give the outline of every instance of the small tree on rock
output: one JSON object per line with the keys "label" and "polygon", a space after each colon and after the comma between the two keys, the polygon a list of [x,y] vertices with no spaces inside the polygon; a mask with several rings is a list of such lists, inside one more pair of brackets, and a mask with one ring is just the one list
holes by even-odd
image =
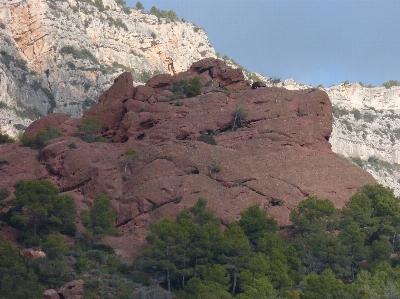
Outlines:
{"label": "small tree on rock", "polygon": [[125,163],[124,167],[124,171],[126,172],[127,166],[132,163],[139,158],[139,157],[138,153],[134,150],[127,150],[124,154],[124,163]]}
{"label": "small tree on rock", "polygon": [[140,1],[139,0],[136,4],[136,8],[139,10],[144,10],[144,7]]}

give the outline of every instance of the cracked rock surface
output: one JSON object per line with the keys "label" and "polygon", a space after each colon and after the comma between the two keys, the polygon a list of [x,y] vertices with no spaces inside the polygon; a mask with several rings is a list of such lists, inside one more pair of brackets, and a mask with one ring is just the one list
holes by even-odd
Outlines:
{"label": "cracked rock surface", "polygon": [[[49,115],[33,123],[24,133],[28,136],[33,136],[50,123],[58,127],[64,134],[39,151],[13,144],[0,147],[0,156],[9,158],[9,164],[0,165],[1,176],[8,179],[0,181],[0,187],[11,189],[18,179],[50,179],[61,191],[75,194],[79,208],[87,208],[82,202],[83,197],[90,200],[99,194],[107,194],[112,200],[112,206],[117,215],[116,224],[121,236],[104,238],[103,242],[112,246],[126,259],[133,259],[138,249],[143,246],[150,224],[166,216],[174,217],[186,207],[192,207],[200,196],[209,201],[207,206],[225,225],[240,218],[240,213],[252,205],[258,205],[278,220],[281,226],[290,226],[289,213],[302,200],[312,195],[331,199],[337,207],[342,207],[350,197],[364,184],[376,182],[370,174],[356,166],[347,162],[331,151],[329,140],[332,129],[332,109],[327,93],[317,89],[291,91],[277,87],[252,89],[240,74],[226,66],[222,61],[210,58],[197,62],[187,71],[174,76],[157,76],[148,82],[145,93],[133,86],[130,74],[125,72],[115,79],[114,85],[100,97],[99,103],[90,108],[81,119],[72,120],[61,114]],[[73,136],[83,118],[91,116],[101,119],[103,125],[102,136],[108,139],[109,143],[87,143]],[[198,76],[202,84],[201,94],[196,97],[173,100],[173,94],[168,88],[176,82]],[[135,149],[140,157],[125,168],[124,152]],[[233,124],[238,108],[248,112],[237,129]],[[218,145],[213,145],[197,140],[202,135],[211,135]]]}

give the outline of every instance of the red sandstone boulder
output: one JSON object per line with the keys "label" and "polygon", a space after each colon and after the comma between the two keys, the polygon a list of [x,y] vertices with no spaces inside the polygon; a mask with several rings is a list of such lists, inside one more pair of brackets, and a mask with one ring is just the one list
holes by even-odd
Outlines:
{"label": "red sandstone boulder", "polygon": [[161,75],[157,75],[150,79],[146,84],[146,86],[153,88],[156,90],[161,89],[159,90],[163,90],[170,86],[172,76],[169,74],[159,74]]}
{"label": "red sandstone boulder", "polygon": [[83,118],[92,117],[98,118],[102,124],[102,128],[103,132],[107,131],[112,130],[117,126],[122,119],[125,112],[123,102],[134,97],[134,89],[133,85],[132,76],[130,72],[125,72],[119,76],[114,80],[114,84],[105,92],[100,96],[99,102],[84,113]]}

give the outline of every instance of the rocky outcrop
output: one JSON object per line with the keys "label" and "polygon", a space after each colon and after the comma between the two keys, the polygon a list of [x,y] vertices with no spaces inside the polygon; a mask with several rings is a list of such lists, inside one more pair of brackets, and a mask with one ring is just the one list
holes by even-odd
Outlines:
{"label": "rocky outcrop", "polygon": [[[150,80],[146,86],[133,87],[130,73],[121,74],[110,89],[101,96],[101,101],[89,109],[83,117],[92,116],[100,118],[103,122],[102,136],[108,139],[108,143],[87,143],[74,136],[81,119],[73,120],[59,114],[51,114],[33,123],[24,133],[33,136],[48,124],[56,126],[64,133],[63,137],[52,140],[48,145],[39,151],[22,147],[18,144],[8,144],[0,146],[0,156],[8,158],[9,163],[0,166],[0,170],[5,180],[0,180],[0,188],[11,188],[20,179],[49,179],[63,192],[74,193],[79,207],[83,198],[92,198],[101,193],[109,196],[112,200],[112,206],[117,215],[115,225],[120,230],[121,237],[106,237],[103,241],[116,249],[124,258],[132,259],[144,240],[150,224],[164,216],[173,217],[185,208],[194,205],[199,197],[208,199],[208,207],[226,225],[231,221],[239,219],[241,211],[256,203],[277,219],[281,226],[290,225],[289,214],[301,200],[313,195],[333,200],[337,208],[342,206],[361,185],[376,182],[367,172],[345,161],[331,151],[329,141],[332,128],[332,115],[331,104],[326,93],[315,88],[297,91],[290,91],[283,88],[261,88],[253,90],[241,74],[226,66],[221,60],[205,59],[192,65],[188,71],[174,76],[159,76]],[[199,96],[188,98],[170,90],[174,84],[197,76],[202,83]],[[139,160],[127,161],[124,156],[125,151],[134,149],[139,153]],[[201,142],[208,139],[214,139],[217,145]]]}
{"label": "rocky outcrop", "polygon": [[111,86],[113,78],[123,71],[130,71],[136,84],[145,82],[155,72],[174,74],[186,70],[192,63],[205,57],[215,57],[215,51],[211,46],[205,33],[202,29],[186,21],[159,18],[151,14],[117,5],[113,0],[103,0],[104,10],[90,1],[71,0],[67,1],[33,0],[4,1],[0,7],[0,72],[1,77],[0,90],[2,96],[0,100],[0,120],[1,130],[14,137],[19,130],[24,130],[32,120],[52,112],[60,112],[75,118],[82,116],[83,112],[98,101],[100,95]]}
{"label": "rocky outcrop", "polygon": [[35,260],[39,258],[43,258],[47,256],[46,255],[43,251],[39,250],[35,250],[31,248],[27,248],[20,251],[20,255],[25,257],[27,259],[31,261]]}
{"label": "rocky outcrop", "polygon": [[43,292],[43,299],[58,299],[60,298],[58,292],[54,289],[49,289]]}

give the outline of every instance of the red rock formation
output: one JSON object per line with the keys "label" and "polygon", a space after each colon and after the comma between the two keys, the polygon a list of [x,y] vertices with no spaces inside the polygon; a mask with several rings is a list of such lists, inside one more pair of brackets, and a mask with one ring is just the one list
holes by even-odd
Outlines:
{"label": "red rock formation", "polygon": [[[129,72],[122,74],[108,92],[102,95],[99,103],[90,108],[84,116],[99,117],[103,123],[103,136],[109,139],[110,143],[86,143],[72,136],[81,120],[60,119],[59,126],[66,136],[54,140],[39,152],[16,145],[7,145],[0,147],[0,156],[9,157],[9,165],[0,165],[0,170],[5,180],[0,180],[0,188],[13,186],[19,178],[31,179],[48,178],[63,191],[73,192],[79,198],[92,198],[101,193],[111,196],[113,209],[117,214],[116,224],[122,236],[104,238],[104,242],[117,249],[126,259],[132,259],[144,240],[150,224],[164,216],[175,216],[186,207],[194,205],[199,197],[208,199],[208,208],[222,219],[224,225],[239,218],[242,211],[255,204],[265,209],[276,218],[281,226],[289,225],[289,213],[302,200],[312,195],[331,199],[339,209],[362,185],[376,182],[367,172],[345,161],[330,150],[329,139],[332,127],[331,103],[326,93],[317,89],[291,91],[281,88],[262,88],[253,90],[243,77],[240,71],[228,68],[221,60],[205,59],[193,64],[188,71],[172,76],[158,76],[145,86],[133,89]],[[167,89],[172,83],[199,76],[203,86],[198,97],[171,100],[174,95]],[[126,174],[124,170],[124,152],[134,148],[139,154],[139,159],[128,165]],[[232,127],[238,107],[248,112],[237,130]],[[202,133],[212,134],[218,145],[212,145],[196,140]],[[221,172],[213,172],[212,165],[216,160],[221,164]],[[31,134],[41,126],[35,122],[26,130]],[[50,115],[37,122],[47,124],[54,117]],[[73,142],[76,148],[68,146]]]}

